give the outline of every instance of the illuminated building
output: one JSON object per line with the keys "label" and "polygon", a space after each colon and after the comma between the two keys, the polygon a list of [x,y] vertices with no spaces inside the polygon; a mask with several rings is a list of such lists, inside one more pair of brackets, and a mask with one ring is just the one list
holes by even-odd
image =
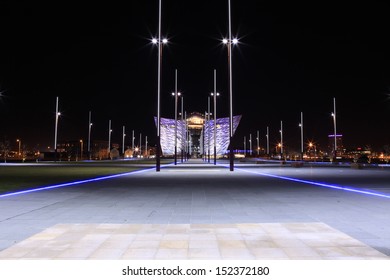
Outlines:
{"label": "illuminated building", "polygon": [[[177,153],[181,154],[182,151],[186,152],[193,157],[199,157],[205,154],[210,150],[211,155],[213,155],[214,145],[214,120],[207,120],[203,114],[195,112],[189,115],[186,120],[177,120]],[[175,120],[173,119],[161,118],[160,132],[161,146],[163,156],[170,156],[174,155],[175,141]],[[229,117],[224,118],[220,118],[216,120],[216,153],[218,157],[225,155],[229,145]],[[241,119],[241,115],[233,116],[233,133],[235,132]],[[157,122],[157,118],[155,118],[155,122]]]}

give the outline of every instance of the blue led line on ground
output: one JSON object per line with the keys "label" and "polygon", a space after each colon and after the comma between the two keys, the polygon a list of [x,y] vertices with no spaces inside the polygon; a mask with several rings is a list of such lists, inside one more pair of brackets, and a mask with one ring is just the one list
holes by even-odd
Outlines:
{"label": "blue led line on ground", "polygon": [[[87,183],[104,180],[120,177],[150,171],[155,169],[154,166],[153,168],[149,168],[140,170],[133,171],[125,173],[117,174],[94,178],[71,182],[47,186],[43,187],[39,187],[32,189],[3,194],[0,195],[0,199],[1,198],[18,195],[47,190],[64,187],[72,186],[74,185]],[[161,167],[164,167],[173,164],[168,164],[163,166]]]}
{"label": "blue led line on ground", "polygon": [[[249,173],[276,178],[291,181],[318,186],[323,187],[340,190],[352,192],[362,194],[380,197],[390,199],[390,195],[385,194],[371,191],[362,190],[350,187],[340,186],[312,181],[304,180],[283,176],[276,175],[265,173],[254,171],[245,170],[240,168],[236,168],[236,170]],[[225,164],[218,164],[220,165],[228,168],[229,166]]]}
{"label": "blue led line on ground", "polygon": [[289,177],[281,176],[265,173],[253,171],[246,170],[238,168],[236,169],[244,172],[251,173],[281,179],[301,183],[314,185],[328,188],[346,191],[362,194],[381,197],[390,199],[390,195],[385,194],[383,193],[379,193],[371,191],[362,190],[350,187],[346,187],[323,183],[312,181],[298,179]]}

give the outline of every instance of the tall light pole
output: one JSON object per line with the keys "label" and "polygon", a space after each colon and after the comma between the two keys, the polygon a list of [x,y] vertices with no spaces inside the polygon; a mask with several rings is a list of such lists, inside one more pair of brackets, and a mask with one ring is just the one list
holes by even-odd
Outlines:
{"label": "tall light pole", "polygon": [[124,156],[125,149],[124,151],[125,143],[125,135],[126,137],[125,130],[125,126],[123,126],[122,137],[122,153]]}
{"label": "tall light pole", "polygon": [[83,141],[84,140],[80,139],[80,161],[82,161],[83,153]]}
{"label": "tall light pole", "polygon": [[266,144],[267,148],[266,146],[267,151],[267,155],[269,158],[269,128],[267,125],[266,134],[267,146]]}
{"label": "tall light pole", "polygon": [[162,55],[162,50],[163,44],[167,43],[167,39],[162,39],[161,36],[161,9],[162,7],[161,0],[159,0],[159,14],[158,35],[158,39],[154,39],[151,41],[155,44],[158,44],[159,49],[158,54],[158,70],[157,101],[157,137],[156,158],[156,172],[160,171],[160,154],[161,150],[160,131],[160,126],[161,122],[160,117],[160,103],[161,81],[161,77]]}
{"label": "tall light pole", "polygon": [[334,97],[333,100],[333,107],[334,107],[332,115],[333,119],[334,127],[334,161],[336,161],[337,157],[337,138],[336,121],[336,101]]}
{"label": "tall light pole", "polygon": [[109,124],[108,135],[109,133],[108,140],[108,157],[110,157],[111,145],[111,135],[112,131],[111,126],[111,120],[109,120]]}
{"label": "tall light pole", "polygon": [[91,117],[91,111],[89,111],[89,116],[88,131],[88,155],[90,160],[91,158],[91,151],[90,149],[91,135],[92,122]]}
{"label": "tall light pole", "polygon": [[[181,135],[182,135],[181,152],[181,162],[185,161],[184,160],[184,150],[185,142],[185,138],[183,134],[183,129]],[[184,114],[183,116],[184,111],[183,113],[184,105],[183,96],[181,96],[181,121],[183,126]]]}
{"label": "tall light pole", "polygon": [[134,134],[134,130],[132,130],[132,154],[134,158],[134,147],[135,149],[134,144],[135,137]]}
{"label": "tall light pole", "polygon": [[174,165],[177,165],[177,111],[178,103],[177,105],[178,99],[178,97],[181,95],[180,92],[177,91],[177,69],[175,69],[175,92],[171,94],[175,97],[175,133],[174,150]]}
{"label": "tall light pole", "polygon": [[208,163],[210,163],[210,96],[208,96],[208,112],[207,121],[208,133],[207,137],[208,141],[207,145],[208,149],[207,153],[208,155]]}
{"label": "tall light pole", "polygon": [[142,133],[140,133],[140,137],[139,140],[140,138],[139,143],[139,154],[141,158],[142,156]]}
{"label": "tall light pole", "polygon": [[252,156],[252,134],[248,135],[250,136],[249,139],[249,145],[250,147],[249,148],[250,156]]}
{"label": "tall light pole", "polygon": [[257,139],[256,137],[257,143],[257,154],[259,157],[260,153],[260,148],[259,143],[260,139],[259,134],[259,130],[257,130]]}
{"label": "tall light pole", "polygon": [[283,123],[281,120],[280,133],[280,145],[281,159],[283,158],[283,147],[284,149],[283,144]]}
{"label": "tall light pole", "polygon": [[214,68],[214,90],[212,94],[211,92],[211,96],[213,96],[214,103],[213,101],[214,109],[214,131],[213,129],[214,135],[214,165],[216,165],[216,160],[217,156],[216,151],[216,141],[217,125],[217,121],[216,117],[217,113],[217,96],[219,96],[219,93],[217,93],[216,88],[216,71]]}
{"label": "tall light pole", "polygon": [[303,131],[303,112],[301,112],[301,123],[300,121],[299,125],[301,132],[301,160],[303,160],[304,148],[304,139],[303,134],[304,136]]}
{"label": "tall light pole", "polygon": [[184,112],[185,126],[185,156],[187,162],[188,159],[188,137],[187,132],[188,128],[187,117],[186,111]]}
{"label": "tall light pole", "polygon": [[232,53],[231,49],[233,44],[237,44],[239,40],[235,39],[232,39],[231,28],[231,5],[230,0],[228,0],[228,21],[229,35],[228,39],[224,39],[222,43],[227,44],[228,50],[228,57],[229,79],[229,98],[230,102],[229,111],[230,112],[229,117],[229,128],[230,140],[229,138],[230,150],[229,154],[230,162],[230,171],[234,171],[234,158],[232,138],[233,138],[233,103],[232,82]]}
{"label": "tall light pole", "polygon": [[147,136],[145,136],[145,155],[147,159],[148,157],[148,143]]}
{"label": "tall light pole", "polygon": [[17,139],[16,141],[18,142],[18,156],[20,159],[21,155],[21,139]]}
{"label": "tall light pole", "polygon": [[60,98],[56,97],[56,107],[55,124],[55,134],[54,141],[55,157],[55,161],[57,158],[57,142],[58,126],[58,121],[60,114],[59,110],[58,112],[58,107],[59,99]]}

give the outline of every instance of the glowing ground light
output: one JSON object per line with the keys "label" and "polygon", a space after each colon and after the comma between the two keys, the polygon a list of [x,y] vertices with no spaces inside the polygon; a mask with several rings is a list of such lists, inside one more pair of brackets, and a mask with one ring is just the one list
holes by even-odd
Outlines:
{"label": "glowing ground light", "polygon": [[[83,180],[53,185],[41,187],[15,192],[3,194],[0,195],[0,198],[8,197],[13,196],[24,194],[41,191],[59,188],[66,187],[93,182],[105,180],[124,176],[136,174],[146,172],[152,170],[154,170],[154,166],[153,168],[138,170],[119,174],[111,175]],[[164,166],[167,166],[172,164],[168,164]]]}
{"label": "glowing ground light", "polygon": [[[325,183],[317,182],[313,181],[303,180],[295,178],[288,177],[276,175],[265,173],[253,171],[246,170],[239,168],[236,169],[238,170],[249,173],[276,178],[280,179],[285,180],[301,183],[313,185],[323,187],[340,190],[351,192],[368,195],[386,198],[390,199],[390,195],[382,193],[370,191],[362,190],[350,187],[343,186],[339,186]],[[223,166],[227,167],[229,166],[225,165]]]}

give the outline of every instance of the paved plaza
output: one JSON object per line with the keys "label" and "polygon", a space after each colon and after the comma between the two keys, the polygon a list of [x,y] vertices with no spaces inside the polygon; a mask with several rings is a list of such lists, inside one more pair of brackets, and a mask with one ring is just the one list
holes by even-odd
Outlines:
{"label": "paved plaza", "polygon": [[314,166],[295,167],[277,164],[236,163],[234,173],[224,164],[213,165],[199,160],[191,160],[187,162],[163,167],[159,173],[154,168],[109,179],[4,197],[0,197],[0,259],[390,259],[390,170],[386,168],[353,169],[348,167],[320,167]]}

